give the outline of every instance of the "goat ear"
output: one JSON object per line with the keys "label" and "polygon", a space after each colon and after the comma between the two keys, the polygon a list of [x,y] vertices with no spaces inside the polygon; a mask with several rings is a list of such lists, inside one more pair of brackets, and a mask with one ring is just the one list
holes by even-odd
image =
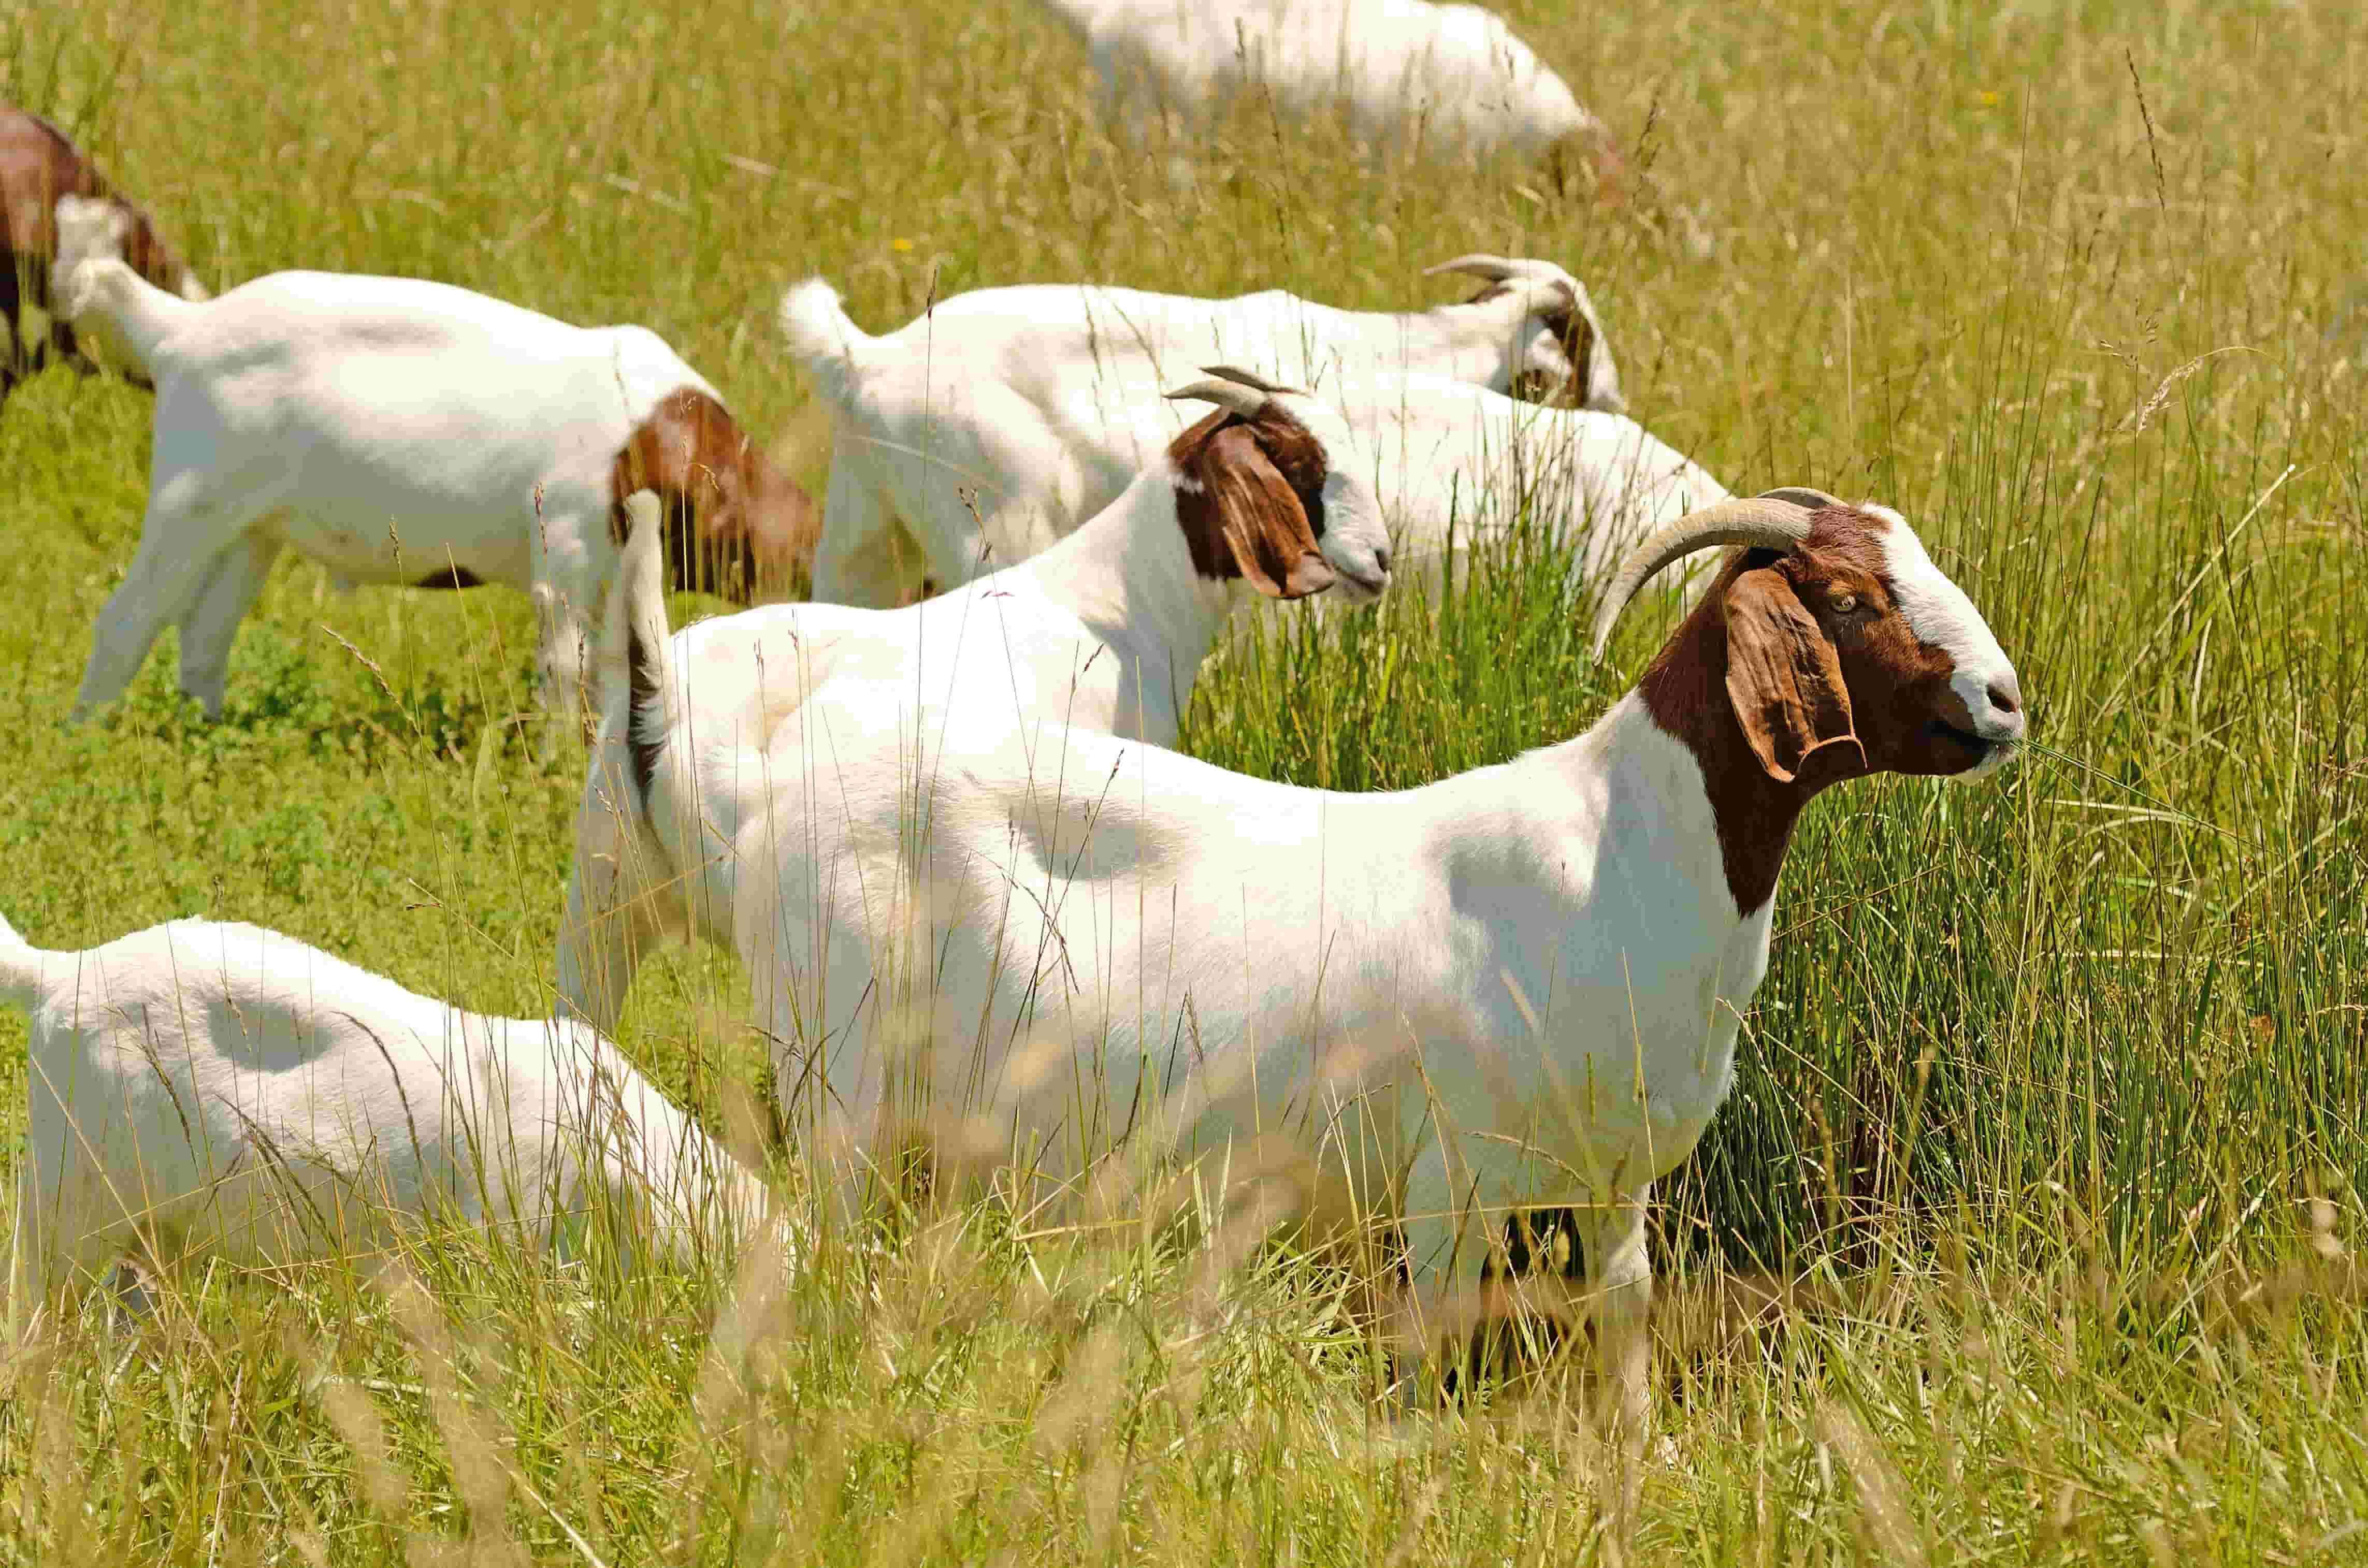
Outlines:
{"label": "goat ear", "polygon": [[[1221,541],[1234,572],[1268,597],[1289,600],[1319,592],[1332,585],[1336,573],[1323,558],[1303,503],[1262,447],[1254,426],[1234,422],[1216,430],[1206,442],[1186,480],[1199,483],[1198,494],[1179,484],[1178,503],[1203,515],[1184,517],[1189,534],[1196,531],[1211,545]],[[1215,551],[1199,548],[1194,553],[1204,560]]]}
{"label": "goat ear", "polygon": [[1765,772],[1778,782],[1791,782],[1806,758],[1823,746],[1846,744],[1858,753],[1860,768],[1866,767],[1863,747],[1854,732],[1850,698],[1834,648],[1779,571],[1765,568],[1740,573],[1727,587],[1724,611],[1727,640],[1726,689],[1735,713]]}

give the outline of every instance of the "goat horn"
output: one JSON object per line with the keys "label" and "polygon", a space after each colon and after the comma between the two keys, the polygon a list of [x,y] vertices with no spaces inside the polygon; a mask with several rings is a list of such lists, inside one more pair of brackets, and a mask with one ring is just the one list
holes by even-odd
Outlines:
{"label": "goat horn", "polygon": [[1271,393],[1293,391],[1268,381],[1250,372],[1228,366],[1202,367],[1208,378],[1162,394],[1169,400],[1198,400],[1211,402],[1244,418],[1255,418],[1264,408]]}
{"label": "goat horn", "polygon": [[1501,256],[1482,253],[1473,253],[1426,268],[1421,276],[1429,277],[1448,273],[1461,273],[1492,283],[1501,283],[1521,275],[1526,265]]}
{"label": "goat horn", "polygon": [[1306,395],[1302,390],[1269,381],[1258,373],[1229,365],[1202,366],[1203,373],[1269,394]]}
{"label": "goat horn", "polygon": [[1591,636],[1593,652],[1599,658],[1623,608],[1648,580],[1670,563],[1697,550],[1713,545],[1738,544],[1789,551],[1798,546],[1811,532],[1810,507],[1793,497],[1817,494],[1821,503],[1830,500],[1813,491],[1782,491],[1748,498],[1733,498],[1684,515],[1646,538],[1630,552],[1600,599]]}
{"label": "goat horn", "polygon": [[1805,487],[1784,487],[1759,493],[1759,498],[1781,500],[1814,510],[1843,505],[1836,496],[1821,491]]}

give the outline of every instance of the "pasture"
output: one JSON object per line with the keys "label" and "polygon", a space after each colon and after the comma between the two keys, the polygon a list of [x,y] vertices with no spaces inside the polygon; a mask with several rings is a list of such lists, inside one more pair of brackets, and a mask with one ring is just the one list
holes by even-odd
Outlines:
{"label": "pasture", "polygon": [[[443,1237],[378,1273],[187,1271],[129,1334],[96,1310],[0,1367],[0,1562],[2307,1562],[2368,1560],[2368,721],[2358,113],[2368,30],[2340,8],[2169,5],[1501,6],[1716,241],[1699,259],[1637,210],[1554,199],[1514,170],[1372,172],[1346,148],[1243,111],[1219,136],[1137,155],[1099,128],[1082,51],[1023,0],[871,10],[765,0],[496,6],[85,3],[6,12],[0,97],[56,118],[170,229],[214,288],[291,266],[442,278],[580,322],[640,322],[666,335],[819,496],[828,442],[771,324],[781,287],[822,271],[873,332],[962,289],[1093,278],[1212,296],[1269,287],[1375,309],[1454,298],[1420,268],[1469,250],[1553,257],[1593,290],[1635,416],[1740,491],[1802,483],[1900,508],[2020,667],[2037,743],[1997,781],[1966,790],[1889,778],[1814,805],[1788,865],[1737,1092],[1661,1199],[1655,1434],[1635,1539],[1604,1528],[1579,1357],[1420,1416],[1396,1415],[1336,1282],[1234,1232],[1037,1233],[980,1210],[876,1253],[827,1246],[795,1277],[534,1261]],[[238,640],[222,723],[177,700],[168,638],[114,714],[65,727],[92,621],[137,538],[152,402],[121,383],[50,370],[0,410],[2,911],[41,947],[86,947],[176,915],[256,921],[481,1012],[544,1009],[584,747],[536,750],[529,606],[505,591],[332,593],[317,567],[284,562]],[[1634,615],[1599,667],[1549,551],[1517,541],[1436,604],[1397,596],[1371,617],[1275,618],[1208,670],[1183,744],[1243,772],[1351,790],[1418,784],[1576,733],[1633,680],[1667,622]],[[644,971],[619,1039],[654,1079],[792,1187],[800,1173],[767,1145],[765,1044],[744,1028],[746,982],[723,956],[674,948]],[[0,1017],[0,1160],[22,1147],[24,1025]]]}

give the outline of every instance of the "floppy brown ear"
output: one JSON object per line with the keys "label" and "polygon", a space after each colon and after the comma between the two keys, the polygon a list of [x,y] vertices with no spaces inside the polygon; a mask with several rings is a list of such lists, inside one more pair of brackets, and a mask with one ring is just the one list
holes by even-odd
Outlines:
{"label": "floppy brown ear", "polygon": [[1865,767],[1864,748],[1855,734],[1847,687],[1833,646],[1779,572],[1765,568],[1740,573],[1729,585],[1725,601],[1727,654],[1726,687],[1733,710],[1765,771],[1779,782],[1791,782],[1809,755],[1828,744],[1847,744],[1858,753],[1860,767]]}
{"label": "floppy brown ear", "polygon": [[[1197,566],[1224,575],[1240,575],[1264,595],[1282,599],[1297,598],[1329,588],[1337,575],[1322,555],[1302,501],[1260,445],[1256,430],[1245,423],[1224,424],[1207,437],[1178,487],[1178,502],[1189,540],[1193,541]],[[1224,558],[1210,560],[1218,553],[1209,546],[1223,542]]]}

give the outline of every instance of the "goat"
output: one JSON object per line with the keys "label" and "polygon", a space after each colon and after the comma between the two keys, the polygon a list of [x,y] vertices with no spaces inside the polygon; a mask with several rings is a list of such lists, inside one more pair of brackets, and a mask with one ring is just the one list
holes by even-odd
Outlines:
{"label": "goat", "polygon": [[1166,120],[1171,132],[1206,130],[1245,94],[1292,121],[1340,112],[1350,135],[1378,153],[1406,147],[1483,160],[1504,153],[1545,166],[1561,187],[1585,165],[1603,189],[1616,188],[1623,170],[1611,131],[1500,17],[1475,6],[1390,0],[1042,0],[1090,52],[1103,113],[1138,147],[1155,120]]}
{"label": "goat", "polygon": [[[40,369],[51,356],[87,373],[97,368],[71,325],[54,313],[51,286],[60,276],[54,207],[63,196],[103,203],[114,211],[121,225],[123,255],[128,265],[150,284],[199,302],[210,297],[198,278],[143,210],[120,195],[89,158],[55,125],[24,110],[0,104],[0,226],[5,226],[9,265],[0,274],[0,318],[8,339],[0,351],[0,403],[19,381]],[[118,345],[100,343],[103,355],[129,371]],[[36,314],[49,319],[39,324],[26,318]]]}
{"label": "goat", "polygon": [[[557,958],[561,1006],[612,1028],[642,952],[674,931],[731,945],[730,903],[707,895],[734,824],[760,812],[776,771],[823,767],[840,745],[867,744],[916,705],[959,706],[1024,733],[1054,722],[1166,744],[1173,741],[1199,665],[1244,604],[1326,592],[1361,605],[1377,599],[1391,576],[1390,541],[1357,443],[1325,403],[1224,367],[1169,396],[1217,403],[1104,511],[1045,553],[909,608],[876,611],[816,603],[773,606],[701,622],[672,636],[660,673],[628,676],[615,655],[576,820],[576,849]],[[612,643],[637,608],[645,642],[667,642],[653,526],[638,520],[607,623]],[[664,733],[632,721],[632,692],[664,694]]]}
{"label": "goat", "polygon": [[219,718],[233,638],[282,547],[293,546],[340,580],[447,589],[500,581],[529,592],[541,617],[540,667],[547,703],[583,680],[582,629],[615,566],[625,496],[648,487],[666,503],[682,583],[745,600],[785,577],[811,546],[813,503],[761,454],[708,384],[655,334],[641,326],[578,327],[451,285],[316,271],[273,273],[202,304],[184,301],[146,283],[111,252],[110,214],[69,199],[60,201],[61,244],[79,256],[60,291],[70,317],[105,319],[158,385],[149,497],[140,544],[124,580],[100,614],[74,712],[79,719],[121,694],[165,623],[181,626],[181,687]]}
{"label": "goat", "polygon": [[[1766,969],[1775,889],[1794,820],[1821,790],[1875,772],[1980,778],[2004,764],[2027,725],[2015,673],[1978,614],[1895,510],[1790,489],[1697,511],[1639,543],[1601,597],[1593,630],[1599,653],[1624,605],[1664,566],[1710,544],[1741,544],[1633,689],[1585,734],[1505,763],[1406,792],[1355,795],[1263,782],[1142,744],[1077,731],[1014,735],[1000,714],[936,713],[801,776],[777,774],[766,811],[741,825],[708,896],[733,900],[734,936],[785,1098],[819,1146],[867,1152],[993,1136],[999,1164],[1035,1163],[1039,1180],[1124,1176],[1127,1163],[1183,1153],[1254,1157],[1257,1138],[1287,1137],[1313,1167],[1296,1200],[1315,1234],[1395,1235],[1380,1278],[1407,1279],[1397,1321],[1419,1345],[1472,1321],[1451,1284],[1490,1254],[1508,1214],[1570,1208],[1586,1276],[1549,1308],[1595,1312],[1622,1421],[1640,1432],[1644,1396],[1636,1336],[1651,1290],[1644,1225],[1650,1184],[1687,1156],[1732,1084],[1737,1024]],[[627,652],[647,691],[670,691],[663,647],[636,634]]]}
{"label": "goat", "polygon": [[898,332],[875,339],[854,326],[829,284],[814,278],[788,290],[780,312],[788,347],[833,411],[833,461],[813,576],[815,598],[878,607],[905,601],[916,585],[899,568],[899,532],[918,544],[929,577],[941,589],[1030,556],[1109,504],[1167,440],[1173,426],[1141,442],[1105,438],[1129,404],[1168,381],[1172,363],[1230,359],[1287,383],[1317,388],[1338,378],[1413,369],[1482,383],[1505,392],[1569,396],[1592,408],[1622,409],[1617,374],[1591,301],[1577,280],[1552,263],[1467,255],[1429,270],[1477,276],[1486,286],[1468,301],[1412,313],[1349,312],[1275,290],[1214,301],[1099,286],[1036,285],[971,291],[942,302]]}
{"label": "goat", "polygon": [[1543,407],[1440,376],[1400,374],[1343,383],[1333,393],[1348,423],[1375,460],[1374,483],[1391,522],[1397,566],[1433,577],[1452,555],[1507,529],[1521,510],[1574,550],[1574,570],[1589,585],[1603,585],[1634,542],[1688,512],[1729,499],[1729,491],[1710,472],[1622,414]]}
{"label": "goat", "polygon": [[158,1265],[206,1247],[244,1264],[268,1265],[381,1246],[402,1223],[436,1218],[484,1225],[530,1246],[559,1240],[595,1185],[645,1207],[657,1242],[677,1257],[744,1233],[765,1211],[764,1187],[596,1032],[579,1022],[484,1017],[415,994],[286,936],[246,925],[176,920],[78,953],[38,950],[0,919],[0,996],[30,1014],[28,1148],[20,1168],[13,1299],[36,1310],[137,1248]]}

